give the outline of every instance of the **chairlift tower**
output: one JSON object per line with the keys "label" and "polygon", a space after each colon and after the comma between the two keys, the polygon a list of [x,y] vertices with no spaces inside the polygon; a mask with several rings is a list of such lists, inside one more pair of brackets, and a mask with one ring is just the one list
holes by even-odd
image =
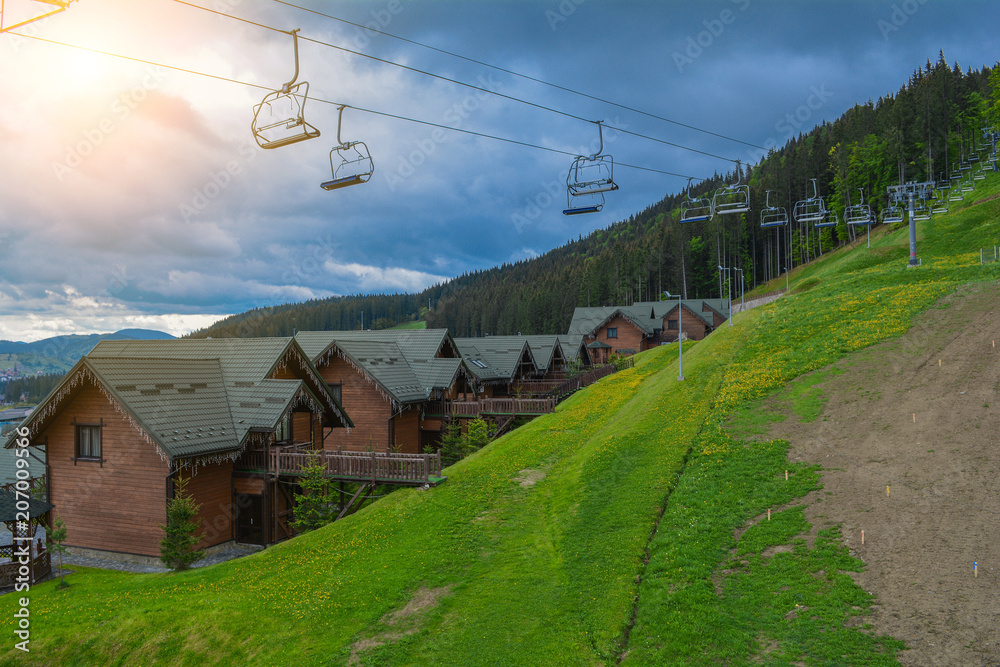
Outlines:
{"label": "chairlift tower", "polygon": [[913,267],[918,266],[916,232],[916,222],[914,209],[915,205],[914,201],[915,197],[914,193],[911,191],[908,198],[909,228],[910,250],[910,257],[908,266]]}

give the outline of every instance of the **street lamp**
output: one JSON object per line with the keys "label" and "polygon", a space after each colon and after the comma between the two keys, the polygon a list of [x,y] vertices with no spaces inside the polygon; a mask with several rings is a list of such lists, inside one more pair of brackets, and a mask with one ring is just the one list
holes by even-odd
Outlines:
{"label": "street lamp", "polygon": [[729,294],[729,308],[730,312],[729,321],[729,325],[733,327],[732,316],[732,290],[731,269],[728,267],[724,267],[719,264],[718,268],[720,272],[725,271],[730,272],[727,278],[727,282]]}
{"label": "street lamp", "polygon": [[743,269],[735,268],[732,270],[740,272],[740,285],[741,307],[741,312],[745,311],[744,286]]}
{"label": "street lamp", "polygon": [[[678,381],[682,381],[685,379],[683,375],[683,361],[682,338],[683,334],[682,321],[682,296],[677,294],[678,302],[678,335],[679,357],[679,370]],[[669,291],[665,291],[664,294],[668,299],[673,298]]]}

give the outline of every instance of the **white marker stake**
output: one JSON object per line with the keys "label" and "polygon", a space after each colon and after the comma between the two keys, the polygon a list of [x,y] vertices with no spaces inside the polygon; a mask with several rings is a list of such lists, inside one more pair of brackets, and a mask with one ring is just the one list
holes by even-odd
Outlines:
{"label": "white marker stake", "polygon": [[974,578],[978,578],[977,568],[977,564],[975,561],[974,563]]}
{"label": "white marker stake", "polygon": [[865,541],[865,537],[864,530],[862,530],[861,533],[861,544],[864,545]]}
{"label": "white marker stake", "polygon": [[769,507],[768,512],[768,521],[772,520],[771,519],[771,510]]}
{"label": "white marker stake", "polygon": [[915,413],[913,413],[912,418],[913,423],[915,423]]}
{"label": "white marker stake", "polygon": [[941,367],[942,363],[941,359],[939,359],[939,367]]}
{"label": "white marker stake", "polygon": [[787,470],[785,470],[785,480],[788,481],[789,475]]}

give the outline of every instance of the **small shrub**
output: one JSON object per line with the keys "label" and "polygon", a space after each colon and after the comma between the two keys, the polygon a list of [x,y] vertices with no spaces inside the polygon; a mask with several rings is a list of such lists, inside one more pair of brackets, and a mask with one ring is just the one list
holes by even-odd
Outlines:
{"label": "small shrub", "polygon": [[161,559],[166,566],[174,570],[184,570],[201,557],[202,551],[193,549],[200,539],[197,533],[202,521],[196,517],[200,508],[186,492],[187,479],[179,477],[175,487],[175,497],[167,502],[167,524],[159,526],[167,533],[160,545]]}

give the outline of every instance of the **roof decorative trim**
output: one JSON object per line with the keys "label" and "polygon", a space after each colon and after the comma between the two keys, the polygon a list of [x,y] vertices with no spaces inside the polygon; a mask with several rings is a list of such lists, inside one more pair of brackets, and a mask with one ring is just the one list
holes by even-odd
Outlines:
{"label": "roof decorative trim", "polygon": [[[368,373],[359,362],[357,362],[349,355],[338,346],[336,346],[337,354],[365,378],[365,380],[374,386],[379,394],[389,403],[393,411],[398,410],[401,404],[392,395],[379,381]],[[333,351],[331,349],[328,353]]]}
{"label": "roof decorative trim", "polygon": [[41,408],[34,411],[31,416],[31,421],[28,426],[30,435],[34,437],[38,433],[37,428],[39,424],[56,413],[60,404],[79,386],[87,381],[91,382],[109,402],[116,411],[137,431],[144,441],[153,446],[161,460],[169,461],[170,459],[158,442],[150,435],[135,417],[117,398],[107,387],[103,379],[85,363],[81,363],[77,369],[62,385],[57,392],[46,401]]}

